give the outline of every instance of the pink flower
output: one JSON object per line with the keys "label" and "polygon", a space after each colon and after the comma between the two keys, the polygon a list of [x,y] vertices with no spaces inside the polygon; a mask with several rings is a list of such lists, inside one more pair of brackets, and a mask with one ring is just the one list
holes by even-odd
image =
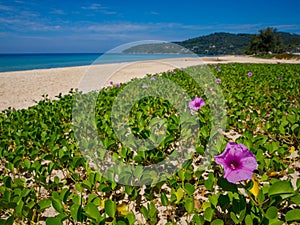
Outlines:
{"label": "pink flower", "polygon": [[118,88],[120,87],[120,83],[116,83],[118,84],[114,85]]}
{"label": "pink flower", "polygon": [[111,82],[108,84],[113,85],[113,81],[109,81]]}
{"label": "pink flower", "polygon": [[151,77],[150,80],[152,81],[156,80],[155,77]]}
{"label": "pink flower", "polygon": [[248,72],[248,76],[251,77],[253,75],[252,72]]}
{"label": "pink flower", "polygon": [[202,98],[196,97],[191,101],[189,102],[189,106],[190,110],[195,111],[199,110],[199,109],[205,105],[205,102]]}
{"label": "pink flower", "polygon": [[221,79],[219,78],[218,77],[216,81],[218,84],[221,83]]}
{"label": "pink flower", "polygon": [[256,158],[254,154],[248,150],[248,148],[242,144],[238,144],[233,142],[228,142],[224,151],[224,152],[217,156],[215,156],[215,162],[223,166],[224,170],[224,178],[226,178],[229,182],[233,183],[237,183],[244,180],[250,180],[253,176],[253,171],[257,169],[258,165],[256,161]]}
{"label": "pink flower", "polygon": [[147,89],[149,87],[147,85],[143,85],[142,88],[143,89]]}

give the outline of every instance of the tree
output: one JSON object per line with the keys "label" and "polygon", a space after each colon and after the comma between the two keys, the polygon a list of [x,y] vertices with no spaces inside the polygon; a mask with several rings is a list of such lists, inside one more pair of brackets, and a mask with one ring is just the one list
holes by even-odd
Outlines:
{"label": "tree", "polygon": [[278,34],[276,29],[271,27],[269,27],[263,30],[259,30],[259,34],[255,35],[252,39],[249,47],[246,51],[251,54],[266,54],[270,52],[275,53],[279,53],[282,51],[283,47],[282,41],[280,35]]}

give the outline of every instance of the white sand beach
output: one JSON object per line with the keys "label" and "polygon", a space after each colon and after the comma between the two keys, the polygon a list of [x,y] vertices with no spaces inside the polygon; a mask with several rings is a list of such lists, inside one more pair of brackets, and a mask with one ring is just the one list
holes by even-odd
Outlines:
{"label": "white sand beach", "polygon": [[[86,87],[90,88],[93,87],[98,88],[109,84],[110,80],[116,83],[121,83],[129,81],[133,78],[143,77],[147,74],[151,74],[163,72],[176,68],[185,68],[189,66],[205,64],[226,63],[236,62],[243,63],[300,63],[300,60],[289,60],[263,59],[246,56],[222,56],[220,57],[183,58],[175,58],[155,60],[143,61],[131,63],[106,64],[98,65],[60,68],[32,70],[26,71],[4,72],[0,73],[0,111],[11,107],[16,109],[20,109],[30,107],[43,98],[42,95],[48,95],[49,99],[54,99],[60,93],[67,94],[71,88],[88,91]],[[100,75],[102,77],[99,82]]]}

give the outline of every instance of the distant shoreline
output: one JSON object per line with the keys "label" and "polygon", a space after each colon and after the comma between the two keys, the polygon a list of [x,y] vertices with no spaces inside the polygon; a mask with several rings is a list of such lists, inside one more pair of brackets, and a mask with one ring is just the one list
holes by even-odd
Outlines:
{"label": "distant shoreline", "polygon": [[36,101],[43,99],[42,95],[48,95],[49,99],[54,99],[59,94],[68,94],[71,89],[75,89],[81,86],[84,79],[87,75],[95,74],[86,82],[87,87],[106,86],[112,81],[114,84],[127,82],[134,78],[140,78],[150,74],[160,73],[177,68],[184,68],[196,65],[228,63],[264,63],[268,64],[285,63],[290,63],[299,64],[300,60],[287,60],[265,59],[257,58],[246,56],[238,56],[231,55],[227,56],[211,57],[189,58],[172,58],[156,60],[149,60],[134,62],[106,64],[102,64],[89,66],[82,66],[32,70],[8,72],[0,72],[0,111],[11,107],[17,109],[26,108],[36,104]]}

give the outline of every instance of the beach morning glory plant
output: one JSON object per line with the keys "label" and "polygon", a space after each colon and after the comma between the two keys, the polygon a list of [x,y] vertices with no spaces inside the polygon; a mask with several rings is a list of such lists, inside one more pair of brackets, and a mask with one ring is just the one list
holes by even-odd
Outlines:
{"label": "beach morning glory plant", "polygon": [[194,99],[189,102],[189,107],[192,112],[193,110],[193,112],[198,110],[205,105],[205,101],[201,98],[196,96]]}
{"label": "beach morning glory plant", "polygon": [[226,146],[224,152],[217,156],[215,156],[215,162],[223,166],[224,170],[224,178],[226,178],[229,182],[233,183],[237,183],[244,180],[250,180],[253,176],[253,171],[257,169],[258,166],[255,155],[251,152],[250,152],[246,146],[242,144],[238,144],[233,142],[229,142]]}

